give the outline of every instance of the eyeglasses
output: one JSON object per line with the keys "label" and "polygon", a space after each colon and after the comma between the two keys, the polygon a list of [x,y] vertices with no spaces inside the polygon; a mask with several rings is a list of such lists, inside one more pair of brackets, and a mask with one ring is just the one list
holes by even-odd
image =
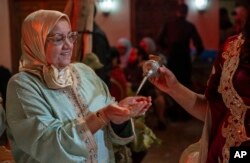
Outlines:
{"label": "eyeglasses", "polygon": [[58,33],[50,35],[47,36],[47,40],[50,41],[55,45],[61,45],[65,43],[66,37],[67,37],[67,38],[70,43],[74,43],[76,41],[78,34],[77,32],[69,32],[67,35],[67,36],[65,34]]}

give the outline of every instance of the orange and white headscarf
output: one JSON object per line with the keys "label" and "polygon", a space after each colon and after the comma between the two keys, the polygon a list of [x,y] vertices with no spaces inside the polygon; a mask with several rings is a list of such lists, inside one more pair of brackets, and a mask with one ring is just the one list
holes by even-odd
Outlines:
{"label": "orange and white headscarf", "polygon": [[27,16],[22,25],[22,37],[21,41],[22,53],[22,58],[21,56],[19,71],[23,71],[28,72],[37,76],[46,83],[47,86],[52,89],[58,89],[63,88],[69,86],[73,84],[73,80],[72,73],[70,66],[66,66],[64,69],[59,71],[57,68],[52,65],[49,65],[47,61],[46,62],[45,49],[46,39],[48,35],[53,29],[59,20],[63,18],[68,21],[70,26],[70,21],[68,16],[58,11],[48,10],[39,10],[34,12]]}

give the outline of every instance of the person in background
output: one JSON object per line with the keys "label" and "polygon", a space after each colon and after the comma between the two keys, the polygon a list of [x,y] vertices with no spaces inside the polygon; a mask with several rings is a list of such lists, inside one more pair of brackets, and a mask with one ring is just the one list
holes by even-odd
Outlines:
{"label": "person in background", "polygon": [[[143,49],[139,47],[134,47],[130,52],[129,57],[127,62],[127,66],[124,69],[124,73],[125,71],[126,78],[129,83],[131,89],[134,94],[135,94],[143,78],[143,76],[142,65],[145,60],[149,58]],[[142,89],[141,91],[143,91]]]}
{"label": "person in background", "polygon": [[[161,51],[166,55],[167,61],[167,66],[175,75],[178,80],[186,87],[191,88],[192,86],[192,80],[191,82],[192,72],[191,52],[190,45],[192,41],[196,52],[195,56],[198,57],[202,53],[204,49],[202,41],[200,36],[194,24],[190,22],[186,19],[188,12],[188,6],[185,4],[179,4],[176,9],[176,19],[165,23],[162,29],[159,34],[157,41],[158,46],[159,46]],[[189,115],[176,103],[169,110],[169,114],[172,120],[187,120]]]}
{"label": "person in background", "polygon": [[[167,101],[168,101],[167,98],[168,98],[163,92],[156,88],[152,88],[152,87],[151,83],[150,86],[148,83],[148,87],[146,89],[149,93],[146,94],[153,94],[153,107],[157,117],[157,122],[156,129],[161,130],[165,130],[166,128],[167,121],[166,120],[166,111],[168,106]],[[154,55],[159,57],[159,58],[158,62],[162,65],[166,65],[167,63],[166,58],[163,54],[158,52],[156,49],[156,45],[154,41],[151,37],[144,37],[140,40],[139,44],[139,48],[140,46],[145,52],[147,56],[148,59],[150,55]]]}
{"label": "person in background", "polygon": [[120,66],[120,58],[118,50],[114,47],[112,47],[111,50],[111,61],[112,65],[111,76],[111,85],[110,92],[112,96],[116,98],[118,101],[128,96],[128,91],[129,87],[127,81],[124,71]]}
{"label": "person in background", "polygon": [[208,82],[205,94],[198,94],[192,91],[182,84],[168,68],[164,67],[160,67],[158,71],[159,75],[150,79],[151,82],[157,87],[169,95],[192,115],[204,122],[204,126],[202,136],[199,142],[188,147],[183,153],[180,162],[205,163],[219,163],[217,162],[225,163],[230,162],[230,148],[237,147],[250,148],[250,98],[250,46],[250,17],[247,17],[245,25],[241,33],[227,39],[216,59],[210,76]]}
{"label": "person in background", "polygon": [[154,41],[151,37],[144,37],[140,40],[139,45],[140,47],[144,49],[144,51],[148,54],[155,54],[156,52],[156,45]]}
{"label": "person in background", "polygon": [[[132,153],[132,160],[134,163],[141,162],[146,155],[148,151],[148,149],[154,145],[158,145],[162,142],[158,139],[152,130],[152,129],[147,126],[146,118],[148,114],[143,115],[145,116],[141,116],[133,119],[135,127],[136,139],[127,146],[129,146]],[[136,92],[143,78],[143,73],[142,66],[145,61],[148,60],[148,55],[144,50],[144,49],[139,46],[137,46],[132,49],[128,59],[128,63],[126,69],[125,67],[125,72],[127,80],[132,91],[131,92],[132,94],[136,94]],[[142,88],[138,94],[144,96],[151,96],[153,100],[155,95],[155,94],[153,86],[150,82],[146,81]],[[152,109],[149,109],[152,111],[153,107]]]}
{"label": "person in background", "polygon": [[110,47],[107,36],[100,26],[96,23],[95,19],[97,14],[97,8],[94,1],[84,0],[68,0],[65,6],[64,11],[70,18],[72,27],[72,29],[77,31],[78,35],[77,44],[75,45],[73,60],[78,62],[82,62],[86,64],[91,67],[100,78],[104,81],[106,85],[110,88],[110,80],[111,64],[109,64],[110,58]]}
{"label": "person in background", "polygon": [[[128,96],[128,90],[129,86],[128,86],[125,74],[123,70],[120,66],[120,56],[118,51],[117,48],[113,47],[111,47],[111,62],[112,66],[111,75],[111,80],[110,78],[111,83],[110,92],[113,97],[118,101]],[[113,144],[114,151],[115,157],[115,162],[118,163],[131,163],[132,161],[131,152],[130,148],[125,145],[121,145]]]}
{"label": "person in background", "polygon": [[118,49],[120,57],[121,64],[121,68],[125,69],[126,68],[128,64],[128,60],[130,57],[131,52],[133,49],[133,48],[130,41],[126,38],[119,38],[117,42],[116,48]]}
{"label": "person in background", "polygon": [[234,12],[233,10],[232,14],[234,21],[233,27],[233,31],[231,35],[231,36],[234,35],[241,33],[243,28],[245,24],[246,19],[248,15],[248,11],[247,6],[245,3],[238,3],[235,5]]}
{"label": "person in background", "polygon": [[157,52],[157,47],[155,41],[150,37],[145,37],[140,40],[139,45],[148,55],[153,54],[151,55],[156,55],[160,57],[160,64],[165,65],[167,65],[167,60],[166,56],[162,53],[158,51]]}
{"label": "person in background", "polygon": [[[92,33],[91,31],[92,37],[92,51],[98,58],[103,66],[102,68],[96,69],[95,70],[96,73],[107,85],[109,89],[111,87],[111,83],[110,79],[111,75],[111,71],[112,67],[110,63],[111,57],[111,47],[110,47],[108,39],[105,33],[98,24],[94,20],[93,31]],[[96,17],[97,11],[96,6],[94,6],[94,18]]]}
{"label": "person in background", "polygon": [[220,33],[220,40],[219,42],[220,46],[223,45],[224,41],[230,36],[232,35],[234,30],[233,29],[233,25],[230,20],[229,16],[228,11],[226,8],[222,7],[222,9],[221,7],[219,11],[220,17],[219,17]]}
{"label": "person in background", "polygon": [[151,98],[140,96],[128,97],[118,102],[111,96],[106,85],[94,72],[91,68],[82,63],[71,63],[72,52],[76,38],[78,33],[71,31],[70,22],[68,16],[58,11],[50,10],[38,10],[28,15],[25,19],[22,25],[22,38],[21,42],[22,52],[22,57],[20,61],[20,72],[13,76],[8,83],[6,109],[8,137],[10,141],[11,148],[15,161],[28,163],[43,162],[49,163],[60,162],[70,163],[81,162],[114,162],[114,156],[112,143],[124,145],[134,139],[133,125],[130,117],[140,116],[145,113],[151,105]]}

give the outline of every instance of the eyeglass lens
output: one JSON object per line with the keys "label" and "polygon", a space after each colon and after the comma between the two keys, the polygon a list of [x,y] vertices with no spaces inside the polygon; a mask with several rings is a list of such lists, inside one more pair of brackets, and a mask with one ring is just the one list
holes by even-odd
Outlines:
{"label": "eyeglass lens", "polygon": [[[52,41],[55,45],[60,45],[64,43],[65,43],[66,37],[66,35],[58,33],[55,34],[47,37],[47,39]],[[76,41],[77,37],[77,32],[70,32],[67,36],[67,38],[70,43],[74,43]]]}

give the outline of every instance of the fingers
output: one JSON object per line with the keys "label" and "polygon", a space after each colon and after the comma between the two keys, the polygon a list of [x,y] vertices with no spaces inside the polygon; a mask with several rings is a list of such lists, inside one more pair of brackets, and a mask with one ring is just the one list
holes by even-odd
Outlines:
{"label": "fingers", "polygon": [[131,117],[130,118],[130,113],[131,113],[129,109],[124,107],[119,106],[116,104],[112,104],[108,105],[108,106],[104,108],[104,112],[106,116],[107,116],[109,120],[116,124],[120,124],[130,119]]}
{"label": "fingers", "polygon": [[[132,105],[131,104],[129,108],[131,117],[136,117],[142,115],[149,109],[152,104],[151,101],[151,97],[149,98],[144,98],[146,97],[142,98],[145,100],[141,101],[140,101]],[[141,100],[140,98],[137,99]]]}
{"label": "fingers", "polygon": [[156,76],[152,76],[149,80],[151,83],[157,87],[164,87],[169,84],[173,84],[177,82],[177,80],[174,74],[167,68],[163,66],[159,68],[158,71],[158,75]]}
{"label": "fingers", "polygon": [[109,115],[124,116],[128,116],[130,114],[130,110],[127,108],[119,106],[115,104],[110,104],[112,105],[108,105],[105,110],[105,113]]}
{"label": "fingers", "polygon": [[160,75],[167,75],[168,76],[172,74],[170,70],[164,66],[160,66],[162,67],[159,67],[158,72]]}
{"label": "fingers", "polygon": [[140,113],[139,111],[137,116],[141,116],[145,114],[148,110],[150,107],[145,107],[147,108],[142,108],[144,109],[140,110]]}
{"label": "fingers", "polygon": [[120,101],[118,105],[122,107],[128,107],[137,103],[141,101],[144,101],[151,102],[151,97],[138,96],[134,96],[132,97],[128,97]]}
{"label": "fingers", "polygon": [[133,116],[135,117],[140,116],[146,114],[144,113],[148,111],[147,110],[151,107],[151,104],[150,104],[148,105],[147,105],[141,109],[138,109],[138,113],[135,115]]}
{"label": "fingers", "polygon": [[[134,99],[130,102],[134,102],[135,103],[144,101],[150,103],[152,100],[150,96],[149,97],[141,96],[136,96],[132,98]],[[134,103],[129,103],[132,104]]]}
{"label": "fingers", "polygon": [[108,106],[108,110],[109,110],[107,114],[110,114],[110,118],[112,122],[113,121],[117,122],[117,117],[121,118],[119,119],[123,119],[127,120],[133,117],[136,117],[142,115],[149,109],[152,104],[152,99],[149,95],[149,97],[141,96],[135,96],[133,97],[128,97],[119,102],[119,104],[117,105],[112,105]]}

